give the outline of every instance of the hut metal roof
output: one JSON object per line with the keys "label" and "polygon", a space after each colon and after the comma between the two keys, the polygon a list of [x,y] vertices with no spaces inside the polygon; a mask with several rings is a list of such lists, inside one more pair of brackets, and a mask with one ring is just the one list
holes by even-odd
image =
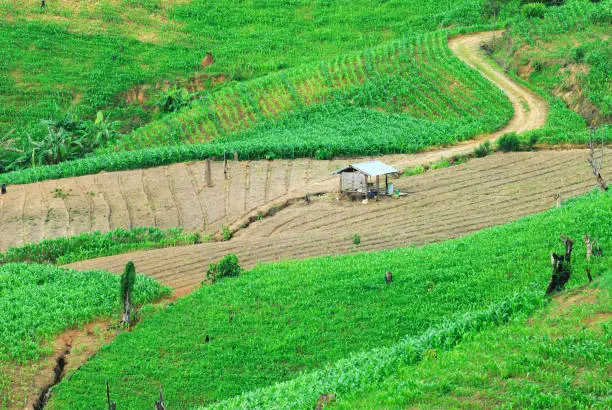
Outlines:
{"label": "hut metal roof", "polygon": [[398,173],[399,171],[392,167],[380,161],[376,160],[377,161],[372,161],[354,164],[351,164],[345,167],[332,172],[330,174],[340,174],[347,171],[351,170],[355,170],[368,176],[376,176],[395,173]]}

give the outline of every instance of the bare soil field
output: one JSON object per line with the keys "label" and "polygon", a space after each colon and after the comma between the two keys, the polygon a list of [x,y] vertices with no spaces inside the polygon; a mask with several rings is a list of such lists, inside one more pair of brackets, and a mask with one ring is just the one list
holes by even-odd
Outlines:
{"label": "bare soil field", "polygon": [[[244,267],[248,268],[262,262],[392,248],[424,244],[444,239],[458,237],[474,231],[508,222],[556,206],[552,195],[558,192],[563,200],[591,191],[595,186],[595,181],[585,161],[588,152],[584,150],[498,154],[464,164],[419,175],[394,180],[396,187],[409,195],[397,199],[389,198],[364,204],[360,202],[338,201],[333,194],[315,198],[310,205],[300,202],[294,204],[270,217],[257,221],[240,231],[229,241],[137,252],[80,262],[70,265],[77,269],[104,269],[120,274],[128,261],[133,260],[138,271],[150,275],[175,289],[179,296],[200,285],[209,264],[217,261],[227,253],[235,253]],[[361,236],[361,245],[353,245],[353,233]]]}

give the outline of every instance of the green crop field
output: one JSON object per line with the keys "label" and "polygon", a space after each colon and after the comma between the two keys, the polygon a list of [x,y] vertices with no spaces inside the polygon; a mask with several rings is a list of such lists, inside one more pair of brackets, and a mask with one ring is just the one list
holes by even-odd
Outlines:
{"label": "green crop field", "polygon": [[[105,347],[78,372],[58,385],[50,403],[50,408],[83,408],[104,406],[105,396],[99,393],[108,378],[118,405],[127,408],[144,408],[156,398],[157,386],[163,386],[166,404],[177,407],[206,406],[229,398],[228,407],[304,407],[317,399],[313,386],[323,392],[347,393],[391,371],[402,362],[413,363],[427,346],[447,348],[455,344],[464,332],[475,331],[491,324],[502,323],[515,313],[530,312],[541,302],[550,274],[550,251],[561,252],[560,233],[578,238],[586,232],[599,236],[604,249],[610,248],[611,196],[596,192],[566,203],[563,207],[504,226],[483,231],[464,238],[423,247],[262,265],[236,278],[230,278],[205,286],[159,313],[146,318],[132,333],[120,335],[113,344]],[[585,283],[584,249],[577,246],[574,252],[574,271],[571,286]],[[602,272],[610,263],[609,256],[591,261],[592,272]],[[394,280],[391,286],[385,285],[384,272],[392,270]],[[392,351],[406,355],[390,361]],[[350,356],[358,352],[368,352],[363,356]],[[354,363],[369,363],[364,369]]]}
{"label": "green crop field", "polygon": [[[0,266],[0,357],[0,361],[24,362],[36,359],[43,355],[50,353],[52,346],[44,343],[51,341],[62,330],[80,326],[94,319],[110,316],[120,311],[119,276],[103,272],[80,272],[55,267],[50,265],[24,264],[15,263]],[[169,295],[169,289],[160,285],[149,277],[138,276],[134,291],[134,304],[141,304]]]}
{"label": "green crop field", "polygon": [[454,350],[446,352],[433,349],[426,352],[419,366],[402,366],[393,376],[367,387],[366,391],[342,399],[335,408],[344,409],[399,408],[413,407],[420,408],[585,408],[607,409],[612,407],[612,382],[610,375],[612,328],[610,328],[612,271],[608,266],[599,284],[562,296],[532,318],[515,321],[507,326],[482,332],[469,337]]}

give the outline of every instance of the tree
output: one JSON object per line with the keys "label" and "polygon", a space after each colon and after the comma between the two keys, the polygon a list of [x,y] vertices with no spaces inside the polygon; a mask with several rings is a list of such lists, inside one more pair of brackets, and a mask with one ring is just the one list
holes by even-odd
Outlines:
{"label": "tree", "polygon": [[484,0],[482,7],[482,12],[483,16],[487,19],[493,19],[493,50],[495,47],[495,30],[497,23],[498,18],[503,4],[504,4],[509,0]]}
{"label": "tree", "polygon": [[131,305],[131,296],[134,285],[136,278],[136,272],[134,264],[132,261],[129,261],[126,266],[123,274],[122,274],[120,283],[121,285],[121,297],[124,306],[123,313],[122,323],[125,323],[129,325],[130,321]]}
{"label": "tree", "polygon": [[589,139],[589,156],[586,160],[589,164],[596,179],[596,181],[602,191],[608,191],[607,181],[601,176],[601,170],[603,166],[604,152],[604,142],[602,136],[602,141],[601,150],[599,155],[596,154],[596,144],[594,136],[595,132],[595,128],[591,128],[591,131]]}

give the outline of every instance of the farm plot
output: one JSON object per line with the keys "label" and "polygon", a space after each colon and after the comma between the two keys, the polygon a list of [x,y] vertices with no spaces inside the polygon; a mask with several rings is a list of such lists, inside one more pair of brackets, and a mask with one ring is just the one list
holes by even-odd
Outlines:
{"label": "farm plot", "polygon": [[[80,269],[104,269],[120,273],[128,260],[133,260],[139,270],[176,289],[179,294],[188,292],[199,285],[209,264],[218,260],[228,253],[235,253],[244,266],[251,267],[260,262],[340,254],[362,250],[384,249],[423,244],[449,238],[457,237],[487,227],[502,224],[554,206],[553,194],[558,193],[565,199],[590,191],[594,186],[594,179],[584,160],[587,153],[583,150],[498,154],[485,158],[471,161],[466,164],[394,181],[399,189],[408,193],[407,197],[396,200],[390,199],[365,205],[358,203],[340,203],[334,200],[317,200],[311,205],[296,204],[263,221],[256,222],[227,242],[212,243],[142,252],[138,252],[76,263],[70,266]],[[355,248],[352,240],[353,232],[361,236],[361,244]],[[335,188],[337,182],[335,178],[329,182]]]}

